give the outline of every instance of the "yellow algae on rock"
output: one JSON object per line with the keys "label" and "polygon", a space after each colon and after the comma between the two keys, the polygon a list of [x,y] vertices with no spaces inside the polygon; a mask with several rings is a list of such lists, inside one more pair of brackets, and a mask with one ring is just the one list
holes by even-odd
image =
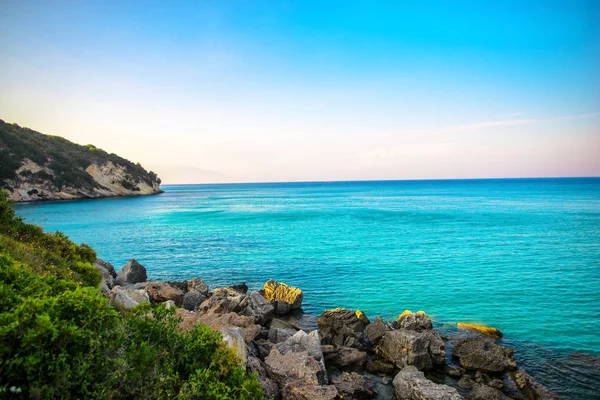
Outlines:
{"label": "yellow algae on rock", "polygon": [[331,313],[343,311],[347,311],[346,310],[345,308],[338,308],[340,307],[333,309],[329,310],[325,310],[324,313]]}
{"label": "yellow algae on rock", "polygon": [[468,329],[477,331],[485,335],[498,339],[502,337],[503,335],[497,328],[480,325],[466,323],[458,322],[458,328],[463,329]]}
{"label": "yellow algae on rock", "polygon": [[301,307],[303,296],[302,290],[287,285],[283,283],[276,282],[276,281],[272,279],[265,283],[264,288],[265,298],[271,302],[283,302],[289,304],[291,310],[296,309]]}
{"label": "yellow algae on rock", "polygon": [[413,314],[412,311],[408,310],[403,311],[400,315],[399,314],[398,320],[400,320],[405,317],[409,315],[412,315]]}

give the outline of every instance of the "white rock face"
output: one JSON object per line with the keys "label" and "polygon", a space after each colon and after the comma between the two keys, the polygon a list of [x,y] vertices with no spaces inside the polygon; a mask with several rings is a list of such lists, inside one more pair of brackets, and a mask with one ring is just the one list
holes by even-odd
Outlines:
{"label": "white rock face", "polygon": [[46,166],[42,166],[26,158],[17,172],[19,178],[6,182],[13,190],[9,192],[9,199],[15,202],[23,202],[43,200],[61,200],[83,198],[91,198],[145,195],[160,193],[160,187],[158,183],[151,185],[145,182],[135,182],[127,172],[126,167],[115,165],[110,161],[100,165],[92,164],[84,170],[98,183],[97,187],[91,188],[80,188],[64,186],[59,190],[51,180],[32,179],[32,174],[37,174],[43,171],[51,177],[55,176],[55,172]]}

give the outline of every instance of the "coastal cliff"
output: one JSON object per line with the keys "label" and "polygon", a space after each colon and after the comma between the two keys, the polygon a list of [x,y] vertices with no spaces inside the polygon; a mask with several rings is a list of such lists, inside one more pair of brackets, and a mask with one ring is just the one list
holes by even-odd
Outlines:
{"label": "coastal cliff", "polygon": [[30,201],[146,195],[161,193],[160,180],[155,173],[114,154],[110,154],[92,145],[78,145],[60,137],[47,135],[0,120],[0,187],[8,191],[8,197],[15,202],[25,202]]}

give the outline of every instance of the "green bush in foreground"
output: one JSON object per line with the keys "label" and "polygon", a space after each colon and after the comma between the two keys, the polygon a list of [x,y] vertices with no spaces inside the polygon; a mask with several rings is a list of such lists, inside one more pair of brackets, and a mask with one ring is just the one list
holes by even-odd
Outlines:
{"label": "green bush in foreground", "polygon": [[239,359],[223,344],[219,333],[200,325],[188,332],[179,332],[173,308],[142,306],[124,316],[116,312],[97,288],[99,280],[92,271],[98,272],[90,263],[96,257],[90,247],[74,245],[65,235],[43,233],[39,227],[26,224],[15,216],[4,196],[0,194],[0,397],[45,399],[50,398],[80,399],[108,398],[183,399],[258,399],[263,397],[260,383],[239,366]]}

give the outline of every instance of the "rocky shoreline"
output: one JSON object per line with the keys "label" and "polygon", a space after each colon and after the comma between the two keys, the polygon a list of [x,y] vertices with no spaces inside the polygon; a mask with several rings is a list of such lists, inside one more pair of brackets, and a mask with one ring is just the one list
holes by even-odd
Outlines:
{"label": "rocky shoreline", "polygon": [[460,326],[468,333],[458,336],[443,336],[433,328],[431,319],[423,312],[404,311],[395,321],[384,321],[380,316],[371,320],[360,310],[335,309],[326,311],[317,318],[317,329],[309,329],[297,316],[301,311],[303,296],[302,290],[269,279],[260,291],[249,292],[245,284],[212,289],[199,278],[181,282],[148,282],[145,268],[132,258],[118,273],[111,264],[98,259],[95,264],[102,275],[101,289],[116,309],[124,312],[142,303],[163,304],[169,308],[175,307],[181,330],[188,330],[201,323],[221,332],[224,340],[237,354],[247,370],[256,373],[267,398],[282,399],[414,399],[448,400],[555,399],[559,398],[518,367],[514,357],[515,349],[495,344],[501,334],[497,329],[467,324]]}

